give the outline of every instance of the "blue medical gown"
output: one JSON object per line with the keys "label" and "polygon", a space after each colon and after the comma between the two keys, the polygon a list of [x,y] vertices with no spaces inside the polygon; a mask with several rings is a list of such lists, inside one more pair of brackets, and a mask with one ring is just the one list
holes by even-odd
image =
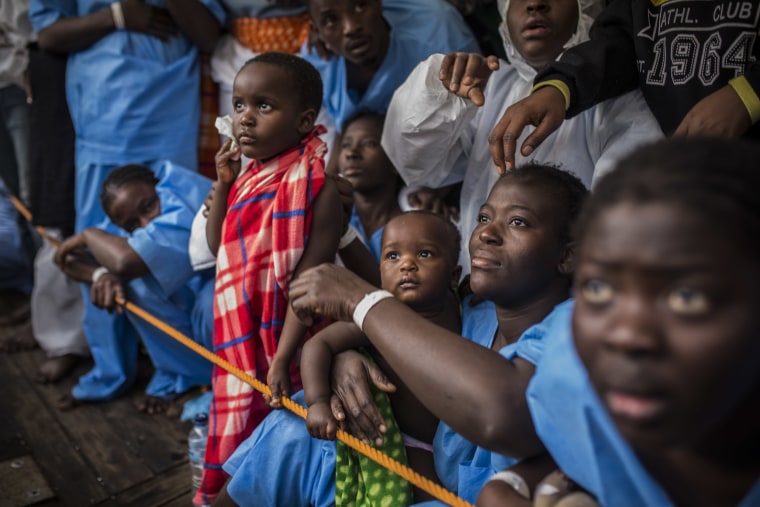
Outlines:
{"label": "blue medical gown", "polygon": [[[569,313],[563,317],[564,325],[557,326],[558,332],[548,344],[527,391],[528,402],[537,433],[560,468],[569,476],[593,495],[601,505],[620,507],[656,506],[667,507],[673,505],[666,494],[647,473],[631,448],[620,436],[594,390],[587,373],[574,347]],[[760,482],[759,480],[738,507],[760,506]]]}
{"label": "blue medical gown", "polygon": [[[518,460],[476,446],[463,438],[442,421],[434,438],[434,454],[437,473],[443,485],[448,489],[457,493],[461,498],[474,503],[481,488],[493,474],[515,464]],[[543,321],[527,329],[517,341],[502,348],[498,353],[510,360],[518,357],[535,365],[541,359],[547,342],[551,341],[572,311],[572,303],[567,301],[557,306]],[[463,334],[482,346],[491,348],[498,325],[495,318],[495,307],[490,303],[481,303],[474,310],[473,318],[464,323]],[[439,503],[433,502],[424,505],[444,505]]]}
{"label": "blue medical gown", "polygon": [[434,53],[447,53],[457,51],[480,52],[477,42],[456,8],[444,0],[385,0],[383,4],[383,15],[391,27],[388,51],[382,63],[376,72],[367,90],[361,95],[348,88],[345,58],[336,56],[324,62],[314,51],[310,53],[306,42],[302,48],[301,55],[316,67],[322,78],[324,86],[323,107],[340,133],[345,122],[360,111],[370,111],[382,114],[387,110],[392,95],[416,65]]}
{"label": "blue medical gown", "polygon": [[[150,273],[125,284],[128,299],[207,348],[211,348],[213,328],[213,296],[214,274],[212,269],[194,273],[190,264],[187,248],[192,221],[196,211],[202,204],[210,189],[211,180],[165,161],[154,170],[159,180],[156,189],[161,205],[161,214],[146,227],[137,229],[128,238],[128,243],[149,267]],[[171,397],[193,386],[210,383],[211,363],[130,312],[126,312],[118,322],[122,333],[108,332],[110,328],[102,326],[94,333],[88,333],[88,339],[95,362],[94,369],[81,378],[73,392],[75,397],[82,399],[101,399],[116,395],[130,386],[134,378],[138,332],[157,370],[146,391],[149,395]],[[101,226],[114,227],[107,219]],[[104,310],[97,310],[102,314],[108,315]]]}

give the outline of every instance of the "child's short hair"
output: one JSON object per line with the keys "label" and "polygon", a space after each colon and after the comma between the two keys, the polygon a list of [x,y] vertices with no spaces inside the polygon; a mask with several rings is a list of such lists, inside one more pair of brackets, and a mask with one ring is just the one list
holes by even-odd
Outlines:
{"label": "child's short hair", "polygon": [[295,90],[301,105],[306,109],[313,109],[318,113],[322,106],[323,86],[322,80],[320,75],[316,68],[310,63],[301,57],[289,53],[271,52],[262,53],[247,61],[240,70],[241,71],[247,66],[252,63],[264,63],[278,66],[283,69],[290,75],[292,84]]}
{"label": "child's short hair", "polygon": [[606,208],[623,202],[644,203],[666,202],[684,207],[700,215],[702,220],[713,222],[713,226],[705,230],[706,235],[719,234],[742,247],[744,252],[757,258],[760,253],[760,175],[757,164],[760,159],[760,146],[750,141],[690,138],[666,140],[643,147],[620,162],[615,170],[601,179],[583,210],[575,227],[576,237],[581,240],[591,221]]}
{"label": "child's short hair", "polygon": [[440,214],[427,210],[423,210],[409,210],[393,218],[397,218],[405,215],[414,214],[424,215],[433,217],[441,222],[446,230],[449,244],[444,245],[451,255],[451,260],[455,266],[458,262],[461,245],[461,233],[454,223]]}
{"label": "child's short hair", "polygon": [[151,169],[143,165],[137,164],[128,164],[115,169],[107,176],[102,185],[100,197],[102,209],[106,211],[110,205],[113,198],[113,192],[125,184],[132,182],[144,182],[154,187],[159,181]]}
{"label": "child's short hair", "polygon": [[553,165],[534,162],[529,162],[509,171],[499,178],[502,180],[514,180],[518,182],[530,184],[538,183],[554,196],[559,210],[558,216],[561,221],[559,225],[560,241],[567,244],[572,238],[572,226],[580,212],[581,208],[589,193],[584,184],[572,173]]}

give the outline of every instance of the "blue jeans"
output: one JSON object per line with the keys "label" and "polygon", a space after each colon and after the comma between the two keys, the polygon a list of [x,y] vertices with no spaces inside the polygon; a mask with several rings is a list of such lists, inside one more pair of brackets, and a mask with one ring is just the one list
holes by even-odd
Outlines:
{"label": "blue jeans", "polygon": [[21,231],[17,221],[18,217],[17,212],[8,198],[5,187],[0,180],[0,246],[0,289],[10,289],[25,293],[31,292],[32,285],[31,256],[24,246]]}

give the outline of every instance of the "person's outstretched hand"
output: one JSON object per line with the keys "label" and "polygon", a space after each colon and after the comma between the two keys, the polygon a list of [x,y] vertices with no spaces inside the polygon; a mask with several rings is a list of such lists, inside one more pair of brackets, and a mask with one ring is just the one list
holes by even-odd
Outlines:
{"label": "person's outstretched hand", "polygon": [[289,293],[289,297],[293,310],[301,321],[308,326],[312,325],[314,316],[324,316],[339,320],[351,322],[354,310],[359,301],[367,294],[378,289],[350,271],[331,263],[326,263],[306,270],[291,282]]}
{"label": "person's outstretched hand", "polygon": [[485,103],[484,90],[491,73],[499,68],[499,62],[496,56],[485,57],[476,53],[455,52],[445,56],[439,71],[439,78],[447,89],[458,96],[468,99],[476,106],[481,106]]}
{"label": "person's outstretched hand", "polygon": [[525,139],[521,147],[521,154],[527,157],[552,133],[560,126],[565,117],[565,104],[564,97],[558,89],[552,86],[544,86],[529,96],[508,107],[488,138],[492,157],[501,174],[514,168],[516,144],[526,125],[532,125],[536,127],[535,131]]}
{"label": "person's outstretched hand", "polygon": [[334,393],[330,401],[332,415],[343,430],[347,428],[351,434],[368,444],[373,442],[378,446],[383,445],[383,434],[388,428],[375,402],[370,386],[370,382],[379,389],[388,393],[395,392],[396,388],[388,379],[372,359],[354,350],[349,350],[334,356],[331,374],[332,389]]}
{"label": "person's outstretched hand", "polygon": [[701,136],[731,138],[742,136],[752,125],[750,116],[746,108],[736,92],[729,84],[702,99],[693,106],[683,119],[673,135],[678,136]]}
{"label": "person's outstretched hand", "polygon": [[215,156],[215,163],[217,174],[217,181],[227,185],[231,184],[236,179],[240,172],[241,166],[241,162],[240,158],[241,154],[239,146],[232,147],[232,139],[227,139]]}
{"label": "person's outstretched hand", "polygon": [[126,30],[147,34],[165,41],[179,33],[178,28],[175,24],[168,10],[147,4],[142,0],[124,0],[121,2],[126,28]]}

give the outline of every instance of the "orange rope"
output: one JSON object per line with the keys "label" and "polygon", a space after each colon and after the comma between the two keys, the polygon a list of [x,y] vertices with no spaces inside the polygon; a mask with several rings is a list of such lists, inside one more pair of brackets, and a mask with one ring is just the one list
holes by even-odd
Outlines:
{"label": "orange rope", "polygon": [[[475,507],[468,502],[458,497],[454,494],[408,467],[402,464],[343,430],[338,430],[336,435],[337,439],[381,465],[391,470],[410,483],[453,507]],[[271,395],[271,391],[267,385],[202,346],[159,319],[132,303],[117,296],[116,302],[128,310],[189,348],[216,365],[230,373],[251,386],[262,394]],[[299,404],[286,397],[281,397],[283,406],[302,418],[306,418],[307,410]],[[20,213],[31,223],[32,218],[31,214],[19,200],[11,195],[11,201]],[[49,236],[43,227],[35,226],[39,233],[56,248],[60,245],[55,239]]]}

